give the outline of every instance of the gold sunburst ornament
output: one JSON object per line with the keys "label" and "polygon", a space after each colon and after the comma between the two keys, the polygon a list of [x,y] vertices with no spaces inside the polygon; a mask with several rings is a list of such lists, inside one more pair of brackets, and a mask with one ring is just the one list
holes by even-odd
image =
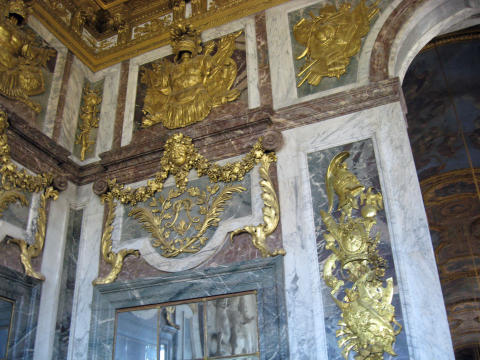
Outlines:
{"label": "gold sunburst ornament", "polygon": [[343,3],[337,11],[335,5],[325,5],[319,12],[318,17],[310,12],[310,19],[303,18],[292,28],[295,40],[306,48],[296,59],[300,60],[305,58],[305,62],[297,75],[301,79],[297,86],[302,86],[305,82],[316,87],[324,77],[334,77],[338,78],[346,72],[352,57],[360,51],[362,38],[368,33],[372,19],[379,13],[377,6],[380,0],[378,0],[370,6],[366,6],[366,0],[360,0],[359,4],[353,9],[351,3]]}
{"label": "gold sunburst ornament", "polygon": [[[332,252],[325,262],[323,272],[325,283],[332,289],[330,293],[334,301],[342,311],[336,336],[344,358],[348,360],[351,349],[355,351],[357,360],[383,360],[385,352],[391,355],[396,355],[393,349],[393,345],[402,328],[395,318],[395,307],[391,304],[393,296],[393,278],[384,279],[386,262],[377,252],[381,234],[371,235],[372,229],[376,222],[377,212],[383,208],[382,194],[371,188],[366,190],[355,175],[348,170],[345,160],[349,157],[349,152],[342,152],[333,158],[327,170],[326,183],[329,211],[319,210],[328,231],[324,235],[327,250]],[[338,208],[334,210],[334,196],[338,196]],[[340,213],[339,220],[335,215],[336,210]],[[343,298],[337,297],[343,293]]]}
{"label": "gold sunburst ornament", "polygon": [[142,126],[147,127],[159,123],[169,129],[181,128],[203,120],[213,108],[234,100],[238,98],[240,94],[239,89],[231,89],[237,75],[237,65],[231,57],[235,48],[235,39],[243,32],[240,31],[230,34],[220,39],[217,43],[210,41],[202,47],[199,34],[190,24],[179,22],[171,26],[171,44],[175,57],[173,62],[164,59],[154,64],[152,69],[145,69],[141,74],[141,82],[147,86],[144,102]]}

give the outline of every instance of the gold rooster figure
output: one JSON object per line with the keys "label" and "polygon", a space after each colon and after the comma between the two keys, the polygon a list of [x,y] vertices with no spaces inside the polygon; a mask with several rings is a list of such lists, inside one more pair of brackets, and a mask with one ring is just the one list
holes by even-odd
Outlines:
{"label": "gold rooster figure", "polygon": [[262,179],[260,183],[262,190],[262,198],[264,202],[263,213],[263,218],[264,222],[256,226],[246,226],[242,228],[234,231],[229,235],[232,242],[235,235],[246,232],[252,236],[252,243],[261,253],[262,257],[267,257],[286,254],[285,249],[279,249],[272,251],[269,250],[266,243],[266,238],[274,232],[278,225],[279,221],[279,205],[276,193],[269,175],[270,164],[276,160],[275,155],[271,155],[263,154],[261,161],[261,165],[259,172]]}
{"label": "gold rooster figure", "polygon": [[371,20],[380,12],[377,7],[379,0],[370,6],[366,6],[366,0],[362,0],[352,11],[349,3],[342,4],[338,10],[334,5],[327,5],[320,9],[318,17],[310,13],[311,20],[303,18],[294,26],[293,31],[296,41],[305,46],[305,50],[295,59],[299,60],[305,57],[305,62],[297,76],[302,78],[297,87],[302,86],[306,80],[310,85],[317,86],[324,77],[339,77],[345,73],[352,57],[360,51],[362,38],[369,32]]}

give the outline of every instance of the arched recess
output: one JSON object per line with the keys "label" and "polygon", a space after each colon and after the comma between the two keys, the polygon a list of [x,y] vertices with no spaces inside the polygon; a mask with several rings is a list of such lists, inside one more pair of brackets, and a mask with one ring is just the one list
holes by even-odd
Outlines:
{"label": "arched recess", "polygon": [[377,37],[373,47],[370,59],[370,81],[372,82],[394,77],[399,77],[401,83],[412,60],[429,41],[438,35],[453,29],[480,24],[480,0],[404,0],[398,5],[385,22]]}

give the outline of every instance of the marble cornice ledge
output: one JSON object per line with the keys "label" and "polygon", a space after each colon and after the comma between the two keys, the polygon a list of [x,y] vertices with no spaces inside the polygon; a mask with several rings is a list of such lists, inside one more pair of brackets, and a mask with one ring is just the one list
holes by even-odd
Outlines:
{"label": "marble cornice ledge", "polygon": [[365,86],[342,92],[317,99],[289,106],[276,111],[272,118],[275,130],[282,131],[336,117],[348,114],[398,101],[403,102],[403,95],[399,78],[396,77],[371,83]]}

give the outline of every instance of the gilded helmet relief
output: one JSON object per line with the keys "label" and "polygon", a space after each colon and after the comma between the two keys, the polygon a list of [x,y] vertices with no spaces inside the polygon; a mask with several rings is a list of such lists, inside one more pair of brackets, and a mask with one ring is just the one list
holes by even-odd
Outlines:
{"label": "gilded helmet relief", "polygon": [[232,102],[240,103],[246,107],[246,70],[245,37],[242,31],[233,32],[218,39],[201,43],[200,32],[187,23],[181,22],[171,25],[170,38],[173,54],[164,58],[140,66],[137,87],[136,108],[134,119],[136,129],[149,127],[156,124],[161,124],[168,129],[175,129],[185,127],[204,120],[212,111]]}

